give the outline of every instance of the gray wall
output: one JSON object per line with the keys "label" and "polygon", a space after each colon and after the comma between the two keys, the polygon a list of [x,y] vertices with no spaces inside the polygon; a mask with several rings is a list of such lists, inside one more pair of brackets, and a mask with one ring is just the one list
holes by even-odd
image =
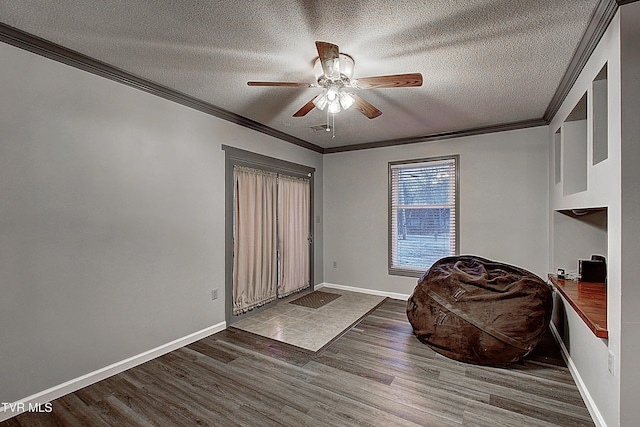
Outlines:
{"label": "gray wall", "polygon": [[433,142],[326,155],[324,160],[325,262],[324,280],[329,283],[403,294],[411,294],[417,279],[389,275],[387,271],[388,259],[388,162],[454,154],[460,154],[460,253],[477,255],[518,265],[546,278],[548,270],[547,166],[548,168],[547,127],[498,133]]}
{"label": "gray wall", "polygon": [[[224,321],[224,155],[222,143],[316,168],[315,217],[322,214],[322,156],[318,154],[145,93],[0,43],[0,274],[0,401],[10,403]],[[322,281],[322,224],[316,224],[316,283]],[[213,287],[219,289],[219,300],[209,298]]]}

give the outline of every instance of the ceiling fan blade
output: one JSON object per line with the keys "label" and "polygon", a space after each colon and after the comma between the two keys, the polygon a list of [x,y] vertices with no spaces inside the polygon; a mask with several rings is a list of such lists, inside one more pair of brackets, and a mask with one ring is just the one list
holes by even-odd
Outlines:
{"label": "ceiling fan blade", "polygon": [[334,44],[326,42],[316,41],[316,46],[324,74],[329,78],[337,78],[340,76],[339,63],[339,47]]}
{"label": "ceiling fan blade", "polygon": [[312,109],[315,108],[314,100],[318,97],[316,96],[295,113],[294,112],[293,117],[302,117],[304,116],[312,110]]}
{"label": "ceiling fan blade", "polygon": [[309,83],[293,82],[276,82],[254,81],[247,82],[247,86],[258,86],[281,87],[314,87],[315,85]]}
{"label": "ceiling fan blade", "polygon": [[406,74],[403,74],[362,78],[357,78],[357,87],[361,89],[382,88],[409,87],[417,87],[422,85],[423,81],[421,73],[410,73]]}
{"label": "ceiling fan blade", "polygon": [[370,119],[373,119],[381,115],[383,113],[381,111],[355,93],[350,93],[350,95],[355,101],[354,107],[364,115]]}

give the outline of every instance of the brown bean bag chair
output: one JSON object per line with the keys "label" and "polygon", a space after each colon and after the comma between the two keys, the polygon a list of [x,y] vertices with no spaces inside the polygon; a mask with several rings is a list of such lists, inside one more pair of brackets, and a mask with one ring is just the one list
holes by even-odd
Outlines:
{"label": "brown bean bag chair", "polygon": [[552,309],[552,290],[542,279],[530,272],[517,267],[473,256],[460,256],[439,259],[419,281],[407,304],[407,315],[417,337],[437,352],[455,360],[482,365],[505,365],[522,359],[537,345],[549,325]]}

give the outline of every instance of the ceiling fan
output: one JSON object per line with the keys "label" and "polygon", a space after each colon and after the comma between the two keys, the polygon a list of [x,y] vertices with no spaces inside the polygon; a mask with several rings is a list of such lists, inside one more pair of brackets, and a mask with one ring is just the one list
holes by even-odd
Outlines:
{"label": "ceiling fan", "polygon": [[314,108],[322,110],[327,109],[327,113],[334,114],[353,106],[364,115],[370,119],[380,116],[382,112],[354,92],[354,90],[363,89],[409,87],[417,87],[422,85],[423,80],[421,73],[414,73],[369,77],[357,79],[352,79],[355,61],[351,56],[340,52],[337,45],[327,42],[315,41],[318,57],[315,62],[314,68],[318,84],[295,82],[272,82],[250,81],[246,84],[254,86],[295,87],[307,88],[318,87],[324,88],[323,92],[315,97],[293,114],[293,117],[303,117]]}

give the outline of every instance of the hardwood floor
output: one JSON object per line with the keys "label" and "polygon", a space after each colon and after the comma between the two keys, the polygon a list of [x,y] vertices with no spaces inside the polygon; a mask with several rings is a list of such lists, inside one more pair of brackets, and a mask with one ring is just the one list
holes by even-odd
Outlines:
{"label": "hardwood floor", "polygon": [[502,368],[491,368],[459,363],[439,355],[416,339],[406,318],[404,301],[389,300],[323,352],[316,354],[235,329],[228,329],[54,401],[52,413],[25,413],[4,422],[0,426],[135,426],[201,425],[222,426],[532,426],[594,426],[590,416],[551,336],[547,337],[525,361]]}

